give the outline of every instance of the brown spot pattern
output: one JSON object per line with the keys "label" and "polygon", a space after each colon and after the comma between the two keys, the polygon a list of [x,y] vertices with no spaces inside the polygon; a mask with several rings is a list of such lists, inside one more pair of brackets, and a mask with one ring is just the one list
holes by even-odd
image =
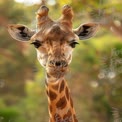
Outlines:
{"label": "brown spot pattern", "polygon": [[48,94],[48,90],[46,90],[47,96]]}
{"label": "brown spot pattern", "polygon": [[56,103],[56,107],[60,109],[66,108],[65,107],[67,104],[65,96],[61,98],[60,98],[58,102]]}
{"label": "brown spot pattern", "polygon": [[64,89],[64,79],[61,83],[59,92],[61,93]]}
{"label": "brown spot pattern", "polygon": [[70,102],[72,109],[73,107],[73,102],[71,96],[70,98]]}
{"label": "brown spot pattern", "polygon": [[70,110],[67,112],[68,113],[63,116],[63,120],[66,122],[72,122],[73,120],[72,121],[73,117],[72,119],[72,114]]}
{"label": "brown spot pattern", "polygon": [[73,115],[74,119],[74,122],[78,122],[77,118],[76,120],[76,115]]}
{"label": "brown spot pattern", "polygon": [[57,85],[52,85],[52,87],[54,90],[58,90],[59,84],[55,84]]}
{"label": "brown spot pattern", "polygon": [[52,100],[56,99],[57,95],[56,93],[50,90],[49,91],[48,95],[51,101],[54,101]]}
{"label": "brown spot pattern", "polygon": [[54,121],[57,122],[62,122],[62,120],[60,115],[56,113],[54,116]]}
{"label": "brown spot pattern", "polygon": [[66,87],[65,91],[67,99],[69,100],[69,92],[67,87]]}

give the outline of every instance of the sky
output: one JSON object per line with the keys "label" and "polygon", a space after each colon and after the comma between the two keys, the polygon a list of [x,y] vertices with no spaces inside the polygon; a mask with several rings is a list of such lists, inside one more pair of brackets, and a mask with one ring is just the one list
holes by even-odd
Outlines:
{"label": "sky", "polygon": [[[29,5],[38,4],[42,1],[40,0],[15,0],[15,2],[24,3],[25,5]],[[55,4],[55,0],[48,0],[48,4],[53,5]]]}

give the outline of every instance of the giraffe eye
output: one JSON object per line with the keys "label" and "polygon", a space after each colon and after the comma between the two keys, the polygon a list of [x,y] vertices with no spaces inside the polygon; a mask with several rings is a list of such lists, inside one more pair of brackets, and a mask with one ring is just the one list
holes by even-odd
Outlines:
{"label": "giraffe eye", "polygon": [[75,41],[71,43],[70,42],[70,46],[73,48],[75,48],[78,43],[79,45],[79,43]]}
{"label": "giraffe eye", "polygon": [[36,40],[30,44],[33,44],[35,48],[38,48],[42,45],[40,41]]}

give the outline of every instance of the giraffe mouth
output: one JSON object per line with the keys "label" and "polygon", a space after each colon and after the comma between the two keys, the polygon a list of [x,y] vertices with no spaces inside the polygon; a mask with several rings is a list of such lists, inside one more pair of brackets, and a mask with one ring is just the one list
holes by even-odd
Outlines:
{"label": "giraffe mouth", "polygon": [[67,72],[68,67],[52,67],[48,66],[46,69],[47,73],[52,76],[56,78],[59,78],[64,76]]}

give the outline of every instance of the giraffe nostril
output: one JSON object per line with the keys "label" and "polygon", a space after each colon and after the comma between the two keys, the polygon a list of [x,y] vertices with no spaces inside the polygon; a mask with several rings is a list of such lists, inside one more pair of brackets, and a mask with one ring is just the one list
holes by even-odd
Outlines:
{"label": "giraffe nostril", "polygon": [[66,61],[62,60],[63,61],[57,61],[55,64],[55,66],[59,66],[66,67],[67,65]]}
{"label": "giraffe nostril", "polygon": [[61,67],[66,67],[67,65],[66,61],[63,60],[59,61],[50,60],[49,62],[49,66],[53,66],[58,67],[63,66]]}
{"label": "giraffe nostril", "polygon": [[59,62],[58,60],[55,64],[56,66],[60,66],[61,64],[60,60]]}

